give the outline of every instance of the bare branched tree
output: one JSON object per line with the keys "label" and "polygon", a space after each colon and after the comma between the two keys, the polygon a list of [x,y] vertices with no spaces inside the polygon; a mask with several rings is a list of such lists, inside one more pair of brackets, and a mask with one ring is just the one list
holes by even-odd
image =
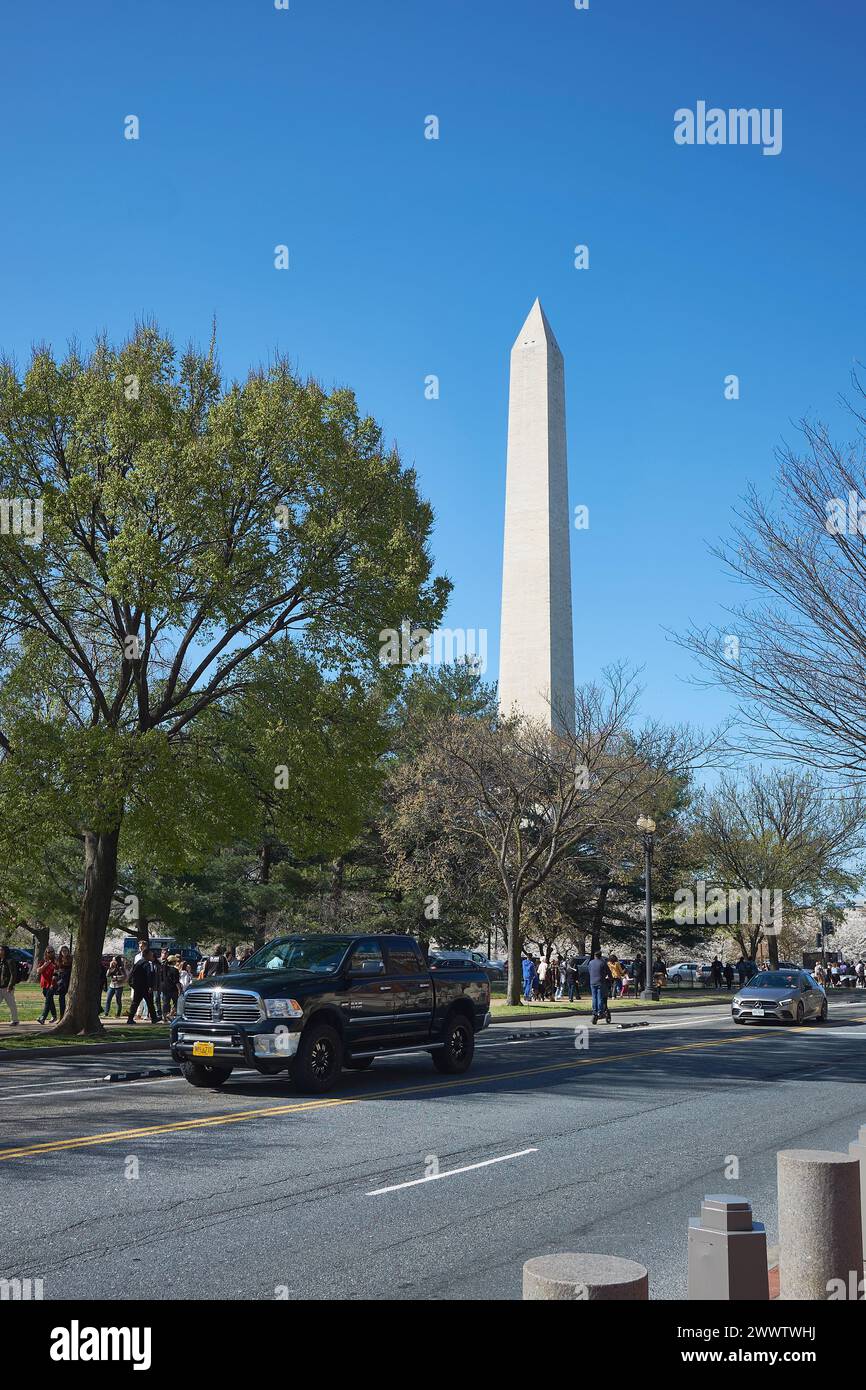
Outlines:
{"label": "bare branched tree", "polygon": [[[816,775],[792,769],[763,771],[754,767],[740,780],[723,776],[717,789],[707,799],[698,823],[706,857],[706,872],[714,884],[744,892],[781,894],[784,915],[796,917],[824,899],[853,888],[861,877],[858,859],[865,844],[866,798],[858,792],[843,798],[829,792]],[[722,924],[747,957],[754,957],[762,936],[766,935],[771,965],[778,966],[779,922],[768,932],[769,922],[759,915],[757,919]]]}
{"label": "bare branched tree", "polygon": [[848,786],[866,784],[866,444],[863,388],[855,375],[854,383],[860,402],[845,402],[858,427],[858,439],[843,448],[834,443],[826,426],[801,421],[805,451],[781,450],[777,500],[771,505],[751,490],[739,514],[732,543],[715,551],[735,577],[750,587],[754,597],[730,610],[728,633],[694,628],[679,640],[697,653],[705,669],[737,698],[749,738],[742,745],[752,754],[784,758],[819,770]]}
{"label": "bare branched tree", "polygon": [[[552,735],[543,724],[518,717],[489,721],[454,717],[434,721],[417,756],[395,772],[394,798],[395,814],[390,833],[390,847],[398,878],[403,874],[414,884],[432,883],[460,853],[472,847],[497,884],[505,915],[509,965],[509,1002],[520,1002],[522,917],[525,905],[540,889],[557,865],[594,837],[633,826],[639,810],[653,812],[655,792],[668,780],[671,769],[686,769],[705,755],[708,748],[687,731],[651,724],[636,732],[631,728],[638,691],[622,667],[607,671],[604,684],[584,687],[576,692],[575,732],[566,736]],[[437,823],[438,837],[424,836],[425,855],[406,852],[409,846],[418,851],[418,820]]]}

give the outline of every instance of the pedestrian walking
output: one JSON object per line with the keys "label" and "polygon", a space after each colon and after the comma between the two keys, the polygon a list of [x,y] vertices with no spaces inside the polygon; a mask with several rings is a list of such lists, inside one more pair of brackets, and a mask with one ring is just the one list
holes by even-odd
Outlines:
{"label": "pedestrian walking", "polygon": [[581,1000],[579,977],[579,964],[577,958],[573,956],[568,959],[566,967],[566,982],[569,1004],[573,1003],[575,998]]}
{"label": "pedestrian walking", "polygon": [[734,972],[734,967],[730,962],[726,962],[724,969],[724,974],[727,988],[730,992],[733,988]]}
{"label": "pedestrian walking", "polygon": [[524,955],[522,961],[522,969],[524,993],[524,998],[527,1003],[532,999],[532,985],[534,969],[532,959],[529,955]]}
{"label": "pedestrian walking", "polygon": [[174,1017],[180,989],[180,975],[176,965],[180,957],[168,955],[167,947],[162,952],[159,971],[160,1001],[162,1016],[167,1020]]}
{"label": "pedestrian walking", "polygon": [[217,944],[214,954],[207,958],[204,965],[204,970],[201,978],[206,978],[215,975],[220,975],[228,972],[229,967],[226,956],[225,947]]}
{"label": "pedestrian walking", "polygon": [[112,1002],[116,1002],[116,1016],[120,1017],[122,1009],[122,995],[129,976],[122,956],[115,955],[111,960],[107,969],[107,991],[105,1009],[105,1017],[110,1016]]}
{"label": "pedestrian walking", "polygon": [[147,947],[133,966],[130,976],[130,982],[132,990],[132,998],[127,1018],[128,1024],[133,1025],[135,1021],[135,1014],[140,1004],[145,1003],[151,1023],[157,1021],[156,1012],[153,996],[153,988],[156,974],[152,959],[152,951]]}
{"label": "pedestrian walking", "polygon": [[547,981],[549,966],[547,959],[541,958],[538,964],[537,971],[538,986],[539,996],[542,1001],[546,999]]}
{"label": "pedestrian walking", "polygon": [[11,1025],[16,1026],[20,1023],[14,993],[18,980],[18,964],[16,959],[12,957],[6,945],[0,945],[0,1003],[4,1003],[9,1007],[11,1018]]}
{"label": "pedestrian walking", "polygon": [[57,1022],[57,1013],[55,1003],[55,995],[54,982],[57,968],[56,955],[53,947],[46,947],[45,956],[39,966],[39,984],[42,991],[44,1002],[43,1009],[37,1021],[41,1024],[46,1023],[49,1012],[53,1022]]}
{"label": "pedestrian walking", "polygon": [[636,995],[644,990],[646,982],[646,964],[639,950],[634,961],[633,968],[635,993]]}
{"label": "pedestrian walking", "polygon": [[72,961],[72,955],[69,946],[62,946],[57,959],[57,967],[54,982],[54,987],[58,1000],[60,1017],[62,1018],[65,1011],[67,994],[71,983]]}
{"label": "pedestrian walking", "polygon": [[603,959],[602,952],[598,949],[589,963],[589,976],[592,1001],[592,1021],[594,1025],[603,1016],[609,1024],[611,1019],[608,1001],[612,978],[608,962]]}
{"label": "pedestrian walking", "polygon": [[613,997],[618,998],[621,992],[623,975],[624,973],[623,968],[617,957],[612,953],[608,959],[609,968],[612,979],[612,984],[611,988]]}
{"label": "pedestrian walking", "polygon": [[722,989],[722,965],[720,960],[716,955],[711,965],[711,981],[714,988],[718,990]]}

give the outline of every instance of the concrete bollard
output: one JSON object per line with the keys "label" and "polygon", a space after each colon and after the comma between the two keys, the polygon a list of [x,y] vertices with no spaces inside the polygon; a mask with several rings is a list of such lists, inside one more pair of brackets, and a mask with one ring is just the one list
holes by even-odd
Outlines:
{"label": "concrete bollard", "polygon": [[688,1242],[688,1299],[706,1301],[769,1301],[769,1287],[766,1234],[764,1226],[753,1221],[749,1200],[737,1197],[708,1196],[702,1200],[700,1217],[689,1219]]}
{"label": "concrete bollard", "polygon": [[849,1143],[849,1155],[858,1160],[860,1171],[860,1188],[863,1255],[866,1260],[866,1125],[862,1125],[859,1130],[858,1140]]}
{"label": "concrete bollard", "polygon": [[778,1153],[778,1188],[780,1267],[780,1299],[824,1301],[847,1296],[853,1279],[855,1287],[862,1275],[863,1249],[860,1197],[860,1166],[857,1158],[836,1152],[817,1150],[789,1150]]}
{"label": "concrete bollard", "polygon": [[563,1253],[530,1259],[523,1265],[523,1300],[594,1301],[606,1300],[625,1301],[647,1301],[649,1297],[648,1274],[645,1267],[633,1261],[604,1255]]}

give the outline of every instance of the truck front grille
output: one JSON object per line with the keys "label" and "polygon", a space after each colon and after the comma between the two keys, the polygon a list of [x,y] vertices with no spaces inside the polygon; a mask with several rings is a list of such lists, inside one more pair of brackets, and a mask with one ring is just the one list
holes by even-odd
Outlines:
{"label": "truck front grille", "polygon": [[197,989],[189,991],[184,998],[183,1018],[192,1022],[226,1022],[249,1023],[259,1022],[265,1015],[258,995],[251,991],[214,988],[210,989]]}

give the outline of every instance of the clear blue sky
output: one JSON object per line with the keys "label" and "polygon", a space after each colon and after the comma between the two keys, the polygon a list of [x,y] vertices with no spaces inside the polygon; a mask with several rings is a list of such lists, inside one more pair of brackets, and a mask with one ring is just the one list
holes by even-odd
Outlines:
{"label": "clear blue sky", "polygon": [[[504,486],[508,351],[536,294],[540,295],[566,357],[572,502],[590,506],[591,528],[573,536],[576,669],[580,681],[620,656],[645,667],[647,712],[709,724],[725,709],[723,697],[684,685],[693,664],[662,630],[718,620],[735,593],[706,546],[725,532],[748,480],[770,486],[774,449],[805,411],[837,421],[853,360],[866,358],[863,58],[866,18],[851,0],[731,0],[714,6],[689,0],[594,0],[580,12],[567,0],[293,0],[287,13],[266,0],[44,1],[6,8],[0,73],[2,168],[0,347],[25,358],[33,341],[124,334],[137,316],[152,315],[180,340],[206,341],[216,313],[224,368],[237,375],[278,348],[325,383],[349,383],[416,467],[436,511],[435,558],[456,584],[448,625],[490,630],[492,675],[496,675]],[[783,108],[783,153],[767,158],[755,147],[681,148],[673,142],[673,110],[697,104]],[[291,271],[273,270],[275,244],[290,246]],[[574,244],[590,245],[590,271],[573,269]],[[741,400],[723,399],[725,374],[740,375]],[[127,114],[141,118],[140,141],[122,138]],[[422,138],[427,114],[441,119],[439,142]],[[440,376],[441,400],[424,400],[424,378]]]}

